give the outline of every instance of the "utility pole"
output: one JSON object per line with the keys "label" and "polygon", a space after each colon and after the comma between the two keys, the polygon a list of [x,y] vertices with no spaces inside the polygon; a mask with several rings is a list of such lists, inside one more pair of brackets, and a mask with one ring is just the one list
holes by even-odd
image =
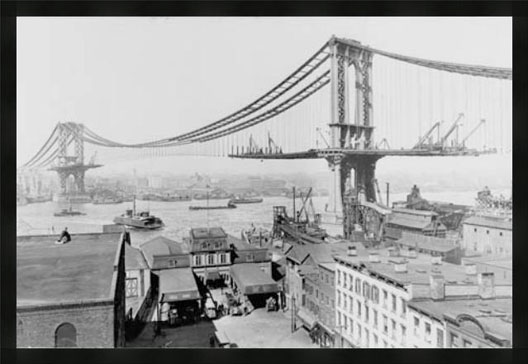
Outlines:
{"label": "utility pole", "polygon": [[386,203],[388,208],[390,208],[389,199],[389,182],[386,182]]}
{"label": "utility pole", "polygon": [[291,332],[294,333],[295,331],[295,298],[293,294],[292,295],[292,299],[291,316]]}

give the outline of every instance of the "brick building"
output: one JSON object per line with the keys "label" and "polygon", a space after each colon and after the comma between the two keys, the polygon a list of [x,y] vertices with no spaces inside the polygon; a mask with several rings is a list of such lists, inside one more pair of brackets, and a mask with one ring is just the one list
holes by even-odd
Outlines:
{"label": "brick building", "polygon": [[507,297],[512,297],[512,280],[499,277],[495,277],[493,273],[477,271],[476,266],[472,265],[466,267],[443,262],[440,257],[423,254],[401,254],[397,249],[381,249],[376,251],[351,253],[347,255],[334,257],[337,263],[336,284],[337,295],[336,332],[339,336],[338,346],[375,348],[418,347],[434,347],[445,342],[446,324],[409,313],[408,304],[422,300],[447,301],[457,299]]}
{"label": "brick building", "polygon": [[44,348],[61,347],[110,348],[124,346],[125,304],[125,249],[124,234],[71,234],[72,241],[62,245],[55,245],[56,235],[17,236],[17,347],[40,347]]}

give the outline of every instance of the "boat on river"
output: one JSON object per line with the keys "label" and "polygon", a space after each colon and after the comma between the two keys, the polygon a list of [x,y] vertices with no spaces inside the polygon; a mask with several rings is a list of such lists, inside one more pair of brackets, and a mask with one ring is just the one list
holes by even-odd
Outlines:
{"label": "boat on river", "polygon": [[138,229],[142,229],[151,230],[160,228],[165,226],[162,220],[158,217],[151,215],[149,211],[136,212],[135,199],[134,200],[133,209],[127,209],[125,213],[121,215],[114,218],[113,222],[118,225],[123,225],[134,228]]}
{"label": "boat on river", "polygon": [[86,215],[85,213],[78,211],[72,210],[72,209],[71,205],[69,209],[63,209],[59,212],[54,213],[54,216],[60,217],[65,216],[73,216]]}
{"label": "boat on river", "polygon": [[213,206],[189,206],[189,210],[210,210],[229,209],[233,209],[238,207],[234,204],[230,202],[229,201],[227,205]]}
{"label": "boat on river", "polygon": [[234,204],[245,204],[258,203],[262,203],[263,201],[263,199],[261,198],[237,197],[230,200],[230,202]]}

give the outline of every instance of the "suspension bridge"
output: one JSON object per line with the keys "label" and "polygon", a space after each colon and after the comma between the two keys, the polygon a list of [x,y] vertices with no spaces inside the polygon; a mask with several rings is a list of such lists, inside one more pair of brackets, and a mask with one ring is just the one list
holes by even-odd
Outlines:
{"label": "suspension bridge", "polygon": [[332,173],[332,185],[329,203],[323,216],[324,220],[342,228],[347,196],[352,195],[354,203],[363,208],[362,216],[353,217],[353,222],[365,221],[364,215],[379,208],[377,213],[382,216],[386,211],[379,203],[381,199],[375,177],[376,161],[387,156],[477,156],[484,153],[502,153],[511,151],[511,69],[431,60],[392,53],[364,45],[357,41],[334,36],[289,75],[260,97],[226,116],[195,129],[162,139],[132,144],[125,144],[102,137],[83,124],[72,122],[58,123],[45,143],[22,168],[47,168],[58,173],[63,193],[68,193],[66,183],[70,175],[74,177],[76,192],[84,193],[84,176],[87,170],[102,166],[93,160],[85,164],[85,145],[93,149],[104,160],[160,156],[199,155],[263,160],[280,159],[325,159]]}

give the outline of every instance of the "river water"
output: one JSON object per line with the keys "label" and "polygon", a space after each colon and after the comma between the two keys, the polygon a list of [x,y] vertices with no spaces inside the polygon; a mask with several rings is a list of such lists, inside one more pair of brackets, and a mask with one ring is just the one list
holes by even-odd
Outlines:
{"label": "river water", "polygon": [[[240,236],[241,230],[248,227],[253,223],[256,227],[272,228],[273,206],[284,205],[291,213],[292,205],[292,200],[284,197],[266,197],[262,203],[238,205],[237,209],[215,210],[201,210],[193,211],[189,210],[189,205],[205,205],[207,201],[190,201],[172,202],[150,201],[136,201],[136,210],[148,210],[163,220],[166,226],[162,229],[151,231],[131,230],[132,243],[136,245],[160,235],[177,240],[188,235],[190,227],[221,226],[227,232],[235,236]],[[17,235],[50,234],[59,234],[64,227],[68,227],[69,233],[94,232],[101,232],[103,224],[111,224],[114,217],[123,213],[128,208],[132,208],[132,202],[109,205],[96,205],[89,203],[72,205],[73,209],[86,213],[86,215],[69,217],[55,217],[53,214],[63,208],[68,208],[68,205],[54,202],[47,202],[17,206]],[[431,201],[441,201],[474,206],[476,190],[464,192],[440,192],[422,193],[423,197]],[[313,197],[314,208],[318,211],[323,211],[328,197]],[[390,195],[391,202],[405,200],[407,193],[400,193]],[[226,205],[228,200],[209,200],[210,205]],[[509,197],[509,190],[497,191],[493,194],[502,194]],[[297,199],[297,207],[301,201]]]}

